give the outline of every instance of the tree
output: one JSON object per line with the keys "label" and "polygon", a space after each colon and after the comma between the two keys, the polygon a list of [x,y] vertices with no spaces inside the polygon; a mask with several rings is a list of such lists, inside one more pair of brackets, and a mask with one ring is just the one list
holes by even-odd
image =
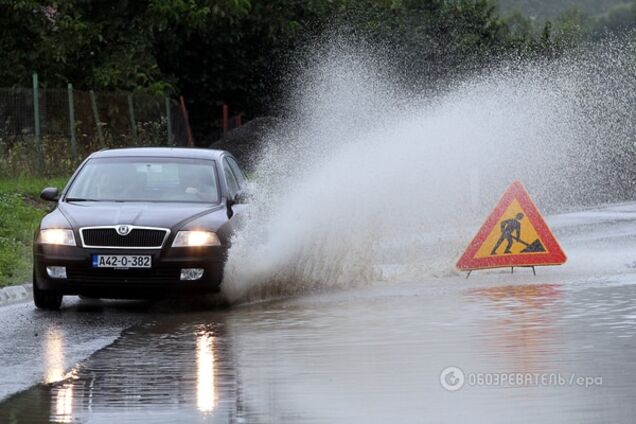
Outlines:
{"label": "tree", "polygon": [[626,33],[636,28],[636,0],[632,0],[631,2],[618,5],[611,9],[608,13],[597,18],[594,27],[596,35],[602,34],[607,32],[614,33]]}
{"label": "tree", "polygon": [[498,13],[494,3],[487,0],[85,0],[0,0],[0,49],[9,53],[0,64],[1,85],[29,85],[32,70],[39,72],[41,81],[48,86],[64,86],[69,80],[78,88],[101,90],[142,90],[160,93],[185,94],[195,130],[199,136],[205,135],[219,115],[220,103],[227,102],[235,112],[242,112],[249,117],[271,112],[282,97],[287,76],[308,51],[305,47],[319,44],[336,31],[354,43],[358,42],[386,57],[395,74],[412,86],[432,87],[442,81],[479,70],[503,55],[553,53],[557,31],[547,24],[543,36],[520,16],[507,20]]}
{"label": "tree", "polygon": [[0,66],[0,76],[7,84],[26,84],[32,71],[39,71],[42,81],[52,85],[59,85],[71,80],[79,87],[102,89],[148,89],[154,91],[165,91],[171,88],[174,77],[163,73],[157,63],[156,52],[166,45],[178,44],[183,36],[197,28],[214,23],[215,19],[221,19],[246,12],[250,0],[94,0],[88,1],[66,0],[50,1],[36,0],[0,1],[0,46],[3,51],[10,52],[9,59]]}

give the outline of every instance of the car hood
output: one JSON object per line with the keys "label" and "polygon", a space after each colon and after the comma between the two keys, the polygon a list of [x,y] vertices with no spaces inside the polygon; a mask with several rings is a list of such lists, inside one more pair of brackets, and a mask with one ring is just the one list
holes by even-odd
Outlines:
{"label": "car hood", "polygon": [[127,225],[176,229],[183,226],[189,222],[208,214],[222,209],[222,205],[196,204],[137,203],[97,202],[59,202],[58,209],[75,228],[94,226]]}

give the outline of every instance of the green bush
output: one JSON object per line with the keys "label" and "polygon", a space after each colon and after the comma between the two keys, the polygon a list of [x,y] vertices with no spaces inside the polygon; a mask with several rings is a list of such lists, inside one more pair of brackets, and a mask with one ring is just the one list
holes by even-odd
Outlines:
{"label": "green bush", "polygon": [[48,186],[56,186],[61,188],[67,180],[63,178],[40,179],[28,178],[14,178],[12,179],[0,179],[0,286],[19,284],[31,281],[32,257],[31,253],[34,233],[40,219],[50,210],[51,205],[40,201],[38,196],[41,189]]}

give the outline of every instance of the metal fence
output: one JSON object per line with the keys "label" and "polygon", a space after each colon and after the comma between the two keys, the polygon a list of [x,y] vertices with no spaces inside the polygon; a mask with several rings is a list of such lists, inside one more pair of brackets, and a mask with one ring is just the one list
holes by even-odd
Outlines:
{"label": "metal fence", "polygon": [[71,172],[74,166],[91,152],[104,148],[128,146],[184,146],[190,143],[189,126],[186,109],[180,102],[166,97],[120,92],[99,92],[74,90],[70,84],[67,89],[39,89],[34,76],[34,88],[0,88],[0,175],[44,174],[49,175],[65,175]]}

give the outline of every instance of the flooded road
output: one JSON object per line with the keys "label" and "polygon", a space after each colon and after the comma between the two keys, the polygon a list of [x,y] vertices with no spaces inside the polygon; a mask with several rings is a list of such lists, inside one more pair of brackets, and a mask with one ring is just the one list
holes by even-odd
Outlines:
{"label": "flooded road", "polygon": [[[634,252],[636,209],[633,205],[591,213],[582,213],[551,220],[572,260],[569,267],[538,269],[536,278],[528,269],[476,273],[467,280],[462,276],[397,283],[381,283],[367,287],[269,301],[233,307],[194,311],[146,304],[115,302],[70,302],[61,314],[35,312],[28,308],[19,310],[43,328],[31,356],[42,361],[40,383],[0,400],[0,423],[77,422],[81,423],[176,422],[320,423],[385,422],[631,423],[636,412],[636,369],[632,355],[636,346],[636,280]],[[82,361],[77,345],[102,336],[104,345]],[[601,246],[607,259],[597,261],[593,273],[588,257]],[[2,361],[9,364],[12,349],[2,347]],[[120,326],[124,331],[110,344],[107,339]],[[592,223],[598,233],[588,231]]]}

